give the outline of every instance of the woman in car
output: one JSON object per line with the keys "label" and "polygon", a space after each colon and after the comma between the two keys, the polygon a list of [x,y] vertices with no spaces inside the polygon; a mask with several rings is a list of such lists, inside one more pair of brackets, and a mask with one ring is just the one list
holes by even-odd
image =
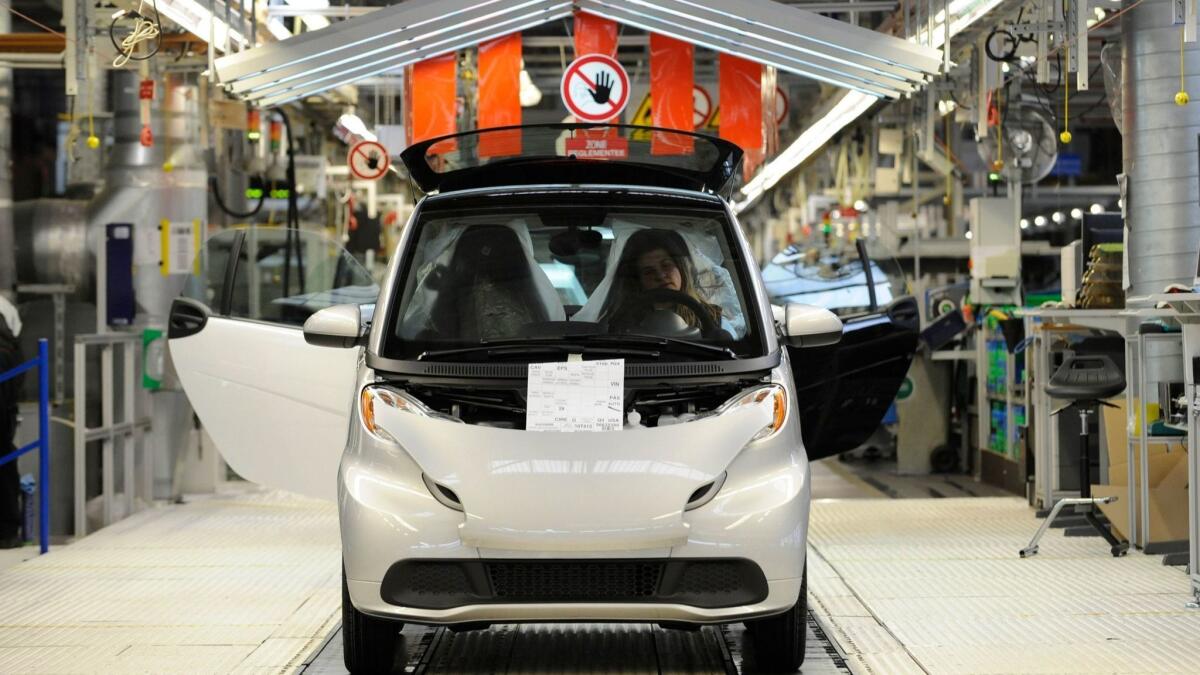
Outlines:
{"label": "woman in car", "polygon": [[649,291],[662,289],[679,292],[692,298],[708,315],[710,325],[721,325],[721,308],[706,301],[697,290],[695,271],[690,252],[681,235],[673,231],[661,229],[644,229],[632,234],[624,246],[614,279],[610,311],[606,313],[610,325],[619,330],[637,330],[652,309],[668,310],[679,316],[689,328],[702,329],[705,324],[691,306],[680,303],[640,300],[641,296]]}

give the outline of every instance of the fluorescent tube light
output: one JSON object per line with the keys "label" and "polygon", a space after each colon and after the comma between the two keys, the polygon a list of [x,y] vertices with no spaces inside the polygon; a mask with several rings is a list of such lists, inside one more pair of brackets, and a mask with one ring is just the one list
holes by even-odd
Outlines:
{"label": "fluorescent tube light", "polygon": [[[237,43],[243,47],[248,44],[248,40],[237,31],[232,29],[220,18],[213,17],[207,8],[194,0],[159,0],[157,8],[163,15],[189,32],[206,41],[213,40],[215,48],[224,50],[226,44]],[[224,10],[224,3],[220,8]]]}
{"label": "fluorescent tube light", "polygon": [[[743,198],[734,202],[732,206],[735,213],[740,213],[750,206],[767,191],[816,152],[836,134],[868,110],[878,99],[859,92],[849,91],[822,117],[803,131],[796,140],[767,164],[754,178],[741,188]],[[1000,4],[1003,0],[953,0],[948,10],[952,19],[950,26],[951,37],[962,31]],[[945,39],[945,29],[942,23],[934,28],[932,41],[927,41],[933,48],[941,48]]]}
{"label": "fluorescent tube light", "polygon": [[735,212],[741,212],[826,143],[838,132],[868,110],[879,99],[862,93],[850,91],[845,93],[824,116],[804,130],[797,139],[769,163],[749,182],[741,190],[744,198],[733,205]]}

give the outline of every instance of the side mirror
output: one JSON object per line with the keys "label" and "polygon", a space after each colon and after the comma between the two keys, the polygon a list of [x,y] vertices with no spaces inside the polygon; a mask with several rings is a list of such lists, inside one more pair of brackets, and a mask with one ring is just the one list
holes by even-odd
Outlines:
{"label": "side mirror", "polygon": [[303,328],[304,340],[309,344],[317,346],[348,348],[358,346],[367,333],[367,326],[363,321],[358,304],[343,304],[333,306],[320,310],[307,319]]}
{"label": "side mirror", "polygon": [[784,319],[782,323],[784,343],[792,347],[809,347],[833,345],[841,340],[843,329],[842,321],[832,312],[826,309],[814,306],[795,303],[789,303],[784,309]]}

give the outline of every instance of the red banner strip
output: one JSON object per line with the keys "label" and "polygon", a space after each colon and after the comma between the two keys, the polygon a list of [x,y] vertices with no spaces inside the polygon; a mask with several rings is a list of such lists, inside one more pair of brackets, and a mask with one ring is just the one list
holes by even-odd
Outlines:
{"label": "red banner strip", "polygon": [[[519,97],[522,42],[520,33],[514,33],[479,45],[478,116],[478,128],[483,129],[497,127],[520,125],[522,116]],[[521,135],[519,131],[507,131],[480,135],[477,151],[479,157],[500,157],[518,155],[522,152]]]}
{"label": "red banner strip", "polygon": [[[410,78],[412,95],[411,113],[412,143],[427,139],[455,133],[457,129],[457,76],[456,72],[457,54],[447,54],[413,64]],[[439,147],[439,151],[450,151],[454,146]]]}
{"label": "red banner strip", "polygon": [[722,53],[719,58],[720,118],[720,137],[736,144],[749,154],[763,148],[762,65],[753,61]]}
{"label": "red banner strip", "polygon": [[618,35],[618,24],[614,21],[584,12],[577,11],[574,15],[574,41],[576,58],[586,54],[599,53],[615,58],[617,53]]}
{"label": "red banner strip", "polygon": [[[693,66],[694,48],[692,44],[662,35],[651,33],[650,38],[650,81],[652,126],[691,131],[694,127],[694,70]],[[651,141],[651,155],[680,155],[693,153],[693,139],[689,135],[654,132]]]}

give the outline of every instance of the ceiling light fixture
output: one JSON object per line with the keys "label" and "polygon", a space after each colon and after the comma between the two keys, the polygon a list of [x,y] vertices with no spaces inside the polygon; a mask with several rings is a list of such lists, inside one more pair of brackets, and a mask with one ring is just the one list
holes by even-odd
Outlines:
{"label": "ceiling light fixture", "polygon": [[[742,198],[733,204],[734,213],[741,213],[750,206],[781,179],[800,165],[820,149],[828,140],[871,108],[876,101],[874,97],[855,91],[847,91],[831,106],[827,112],[811,125],[790,145],[764,166],[756,176],[741,188]],[[997,6],[1003,0],[955,0],[950,4],[949,11],[951,18],[950,31],[951,37],[964,30]],[[935,27],[929,45],[935,49],[941,47],[945,40],[945,30],[944,26]]]}

